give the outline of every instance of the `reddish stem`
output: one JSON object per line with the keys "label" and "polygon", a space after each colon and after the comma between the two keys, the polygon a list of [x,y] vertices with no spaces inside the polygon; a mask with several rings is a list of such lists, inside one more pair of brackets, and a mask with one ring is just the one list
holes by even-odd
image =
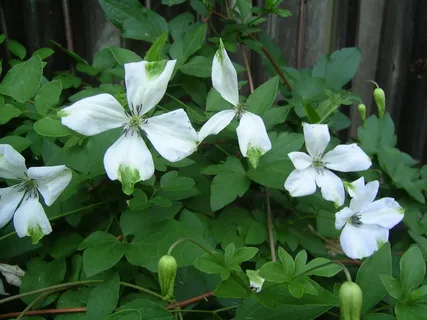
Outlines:
{"label": "reddish stem", "polygon": [[210,291],[208,292],[195,297],[185,300],[180,302],[174,303],[166,307],[168,308],[165,309],[172,310],[177,308],[181,308],[200,301],[205,299],[211,296],[213,296],[213,291]]}

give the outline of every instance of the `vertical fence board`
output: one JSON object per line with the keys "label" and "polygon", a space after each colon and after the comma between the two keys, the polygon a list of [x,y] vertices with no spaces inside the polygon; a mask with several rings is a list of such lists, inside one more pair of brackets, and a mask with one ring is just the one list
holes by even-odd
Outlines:
{"label": "vertical fence board", "polygon": [[[371,84],[361,82],[368,79],[372,80],[375,78],[381,38],[381,30],[383,19],[383,15],[385,4],[385,0],[360,0],[359,17],[357,33],[357,47],[361,50],[362,56],[358,71],[353,81],[354,88],[354,92],[360,95],[361,99],[366,104],[368,116],[372,111],[372,101],[373,103],[372,93],[373,89]],[[361,123],[361,119],[356,104],[351,110],[352,127],[351,130],[351,136],[357,136],[357,129]]]}

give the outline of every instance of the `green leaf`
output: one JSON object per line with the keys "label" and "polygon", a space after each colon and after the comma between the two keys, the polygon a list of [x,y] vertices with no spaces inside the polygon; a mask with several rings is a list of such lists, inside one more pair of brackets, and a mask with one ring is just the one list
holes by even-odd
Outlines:
{"label": "green leaf", "polygon": [[34,56],[25,62],[21,64],[17,65],[10,70],[3,81],[2,85],[8,86],[8,93],[17,101],[21,103],[26,102],[35,96],[39,87],[42,76],[42,62],[39,56]]}
{"label": "green leaf", "polygon": [[10,104],[4,104],[0,105],[0,125],[4,124],[8,122],[12,119],[18,117],[22,112],[22,111]]}
{"label": "green leaf", "polygon": [[395,312],[397,320],[426,320],[427,318],[427,306],[419,304],[415,305],[407,305],[399,303],[395,306]]}
{"label": "green leaf", "polygon": [[62,45],[55,41],[52,40],[48,41],[54,45],[54,46],[58,48],[67,55],[72,58],[76,62],[88,65],[88,62],[76,53],[68,49],[63,47]]}
{"label": "green leaf", "polygon": [[402,298],[402,292],[400,284],[400,282],[396,279],[390,276],[385,275],[381,275],[380,277],[389,295],[398,300]]}
{"label": "green leaf", "polygon": [[201,78],[208,78],[211,76],[212,68],[212,59],[208,59],[207,57],[203,56],[195,56],[191,58],[185,64],[181,66],[180,71],[184,73],[185,74]]}
{"label": "green leaf", "polygon": [[61,236],[60,238],[56,240],[52,248],[50,250],[48,254],[57,260],[61,259],[66,258],[73,255],[73,254],[77,249],[79,245],[83,239],[79,234],[75,233],[66,234]]}
{"label": "green leaf", "polygon": [[251,293],[248,288],[249,288],[249,280],[245,273],[240,272],[236,273],[236,277],[240,277],[241,281],[236,280],[234,277],[230,277],[227,279],[222,281],[214,291],[214,295],[217,297],[226,298],[244,298],[248,297]]}
{"label": "green leaf", "polygon": [[383,117],[379,119],[374,115],[373,115],[366,120],[362,126],[358,128],[358,138],[360,142],[360,146],[368,155],[372,155],[378,153],[381,148],[388,147],[394,147],[396,143],[395,128],[393,121],[389,113],[385,113]]}
{"label": "green leaf", "polygon": [[119,297],[120,281],[119,275],[116,273],[110,276],[110,277],[93,289],[89,296],[87,304],[87,309],[86,314],[88,319],[99,320],[103,320],[114,311],[118,302]]}
{"label": "green leaf", "polygon": [[364,262],[357,273],[356,282],[359,285],[363,292],[363,305],[362,312],[364,313],[374,306],[383,298],[386,293],[386,291],[382,283],[380,276],[383,275],[391,276],[391,257],[390,244],[386,242],[381,248]]}
{"label": "green leaf", "polygon": [[262,115],[270,108],[274,101],[276,97],[278,88],[279,80],[278,75],[263,84],[256,89],[249,97],[246,102],[247,110],[254,113],[260,115]]}
{"label": "green leaf", "polygon": [[[188,228],[186,225],[176,220],[171,219],[165,221],[153,224],[148,226],[139,232],[132,242],[126,245],[126,257],[130,263],[139,266],[143,266],[151,271],[157,270],[157,262],[168,250],[171,245],[176,241],[183,238],[190,238],[209,248],[211,247],[196,230]],[[179,266],[186,266],[191,265],[202,252],[200,248],[191,243],[186,242],[181,244],[174,249],[173,254],[177,261]]]}
{"label": "green leaf", "polygon": [[133,18],[139,19],[143,13],[143,9],[140,2],[137,0],[98,0],[106,15],[111,22],[118,28],[122,28],[125,21]]}
{"label": "green leaf", "polygon": [[202,23],[192,28],[192,30],[184,34],[182,38],[176,40],[171,47],[170,52],[171,57],[178,60],[177,65],[178,68],[193,54],[199,50],[205,42],[207,27],[207,23]]}
{"label": "green leaf", "polygon": [[199,256],[193,264],[195,268],[207,274],[221,274],[222,279],[227,279],[230,275],[230,270],[224,266],[224,259],[221,254],[217,252],[213,252],[213,255],[208,253],[204,253],[203,255]]}
{"label": "green leaf", "polygon": [[[342,269],[340,265],[333,263],[326,265],[325,264],[329,263],[332,261],[331,260],[324,258],[316,258],[312,260],[307,264],[306,264],[301,272],[308,276],[308,275],[312,275],[324,277],[332,277],[341,271]],[[325,266],[320,267],[321,265],[325,265]],[[309,271],[307,271],[311,269],[313,269],[313,270]]]}
{"label": "green leaf", "polygon": [[188,12],[184,12],[175,17],[171,20],[170,20],[168,24],[170,33],[174,41],[177,41],[182,35],[186,30],[190,24],[194,23],[194,16],[192,13]]}
{"label": "green leaf", "polygon": [[[113,235],[106,233],[97,233],[95,238],[94,236],[86,238],[79,247],[81,250],[83,246],[89,245],[83,254],[83,264],[86,276],[90,277],[101,272],[109,269],[116,265],[124,255],[125,245],[116,239]],[[89,238],[91,242],[87,244]]]}
{"label": "green leaf", "polygon": [[59,98],[62,90],[62,83],[58,80],[54,80],[56,81],[49,82],[40,88],[35,98],[35,105],[37,110],[41,115],[45,116],[50,108],[54,106],[59,102]]}
{"label": "green leaf", "polygon": [[361,54],[359,49],[355,48],[344,48],[334,52],[332,54],[321,57],[312,71],[312,76],[315,77],[324,78],[331,87],[338,89],[342,87],[350,81],[355,75],[361,59]]}
{"label": "green leaf", "polygon": [[288,269],[288,270],[284,268],[284,266],[277,262],[267,262],[261,267],[259,271],[259,275],[266,280],[271,282],[278,283],[286,282],[290,280],[293,273],[293,270]]}
{"label": "green leaf", "polygon": [[285,122],[292,107],[291,105],[286,105],[288,106],[279,107],[275,107],[271,108],[265,112],[262,116],[266,129],[269,130],[273,128],[275,126],[281,124]]}
{"label": "green leaf", "polygon": [[235,200],[238,196],[242,197],[250,187],[250,181],[245,174],[235,173],[219,173],[213,180],[211,186],[211,193],[210,204],[213,211],[217,211]]}
{"label": "green leaf", "polygon": [[405,293],[409,293],[413,289],[419,286],[423,282],[426,269],[426,265],[421,252],[417,246],[411,246],[403,255],[400,261],[400,279],[402,291]]}
{"label": "green leaf", "polygon": [[[80,289],[66,291],[60,296],[56,305],[56,308],[61,309],[77,308],[86,307],[86,303],[92,288],[78,288]],[[82,314],[77,313],[75,314],[65,314],[61,315],[61,314],[55,316],[55,320],[82,320]],[[32,320],[34,319],[29,318]]]}
{"label": "green leaf", "polygon": [[389,314],[383,313],[370,313],[363,317],[363,320],[395,320],[397,319],[393,316]]}
{"label": "green leaf", "polygon": [[162,0],[162,4],[171,6],[183,3],[188,0]]}
{"label": "green leaf", "polygon": [[11,53],[16,56],[21,60],[22,60],[25,58],[26,54],[26,50],[24,46],[18,42],[14,40],[8,40],[8,48]]}
{"label": "green leaf", "polygon": [[195,185],[195,181],[192,179],[188,177],[179,177],[177,171],[169,171],[161,177],[160,181],[160,185],[162,189],[162,190],[169,191],[177,191],[189,189]]}
{"label": "green leaf", "polygon": [[42,136],[53,137],[64,137],[69,135],[73,133],[68,127],[62,125],[60,120],[51,118],[50,117],[46,117],[39,120],[34,123],[34,129],[38,134]]}
{"label": "green leaf", "polygon": [[165,32],[159,36],[150,48],[146,54],[144,58],[144,61],[158,61],[162,60],[161,57],[162,50],[168,38],[168,34],[169,33]]}
{"label": "green leaf", "polygon": [[266,241],[267,239],[267,229],[266,225],[261,223],[257,221],[254,221],[250,226],[246,234],[245,241],[246,244],[253,245],[257,245],[262,243]]}
{"label": "green leaf", "polygon": [[[20,294],[39,289],[47,288],[47,287],[59,284],[63,281],[66,271],[66,265],[65,260],[57,260],[47,263],[41,260],[37,261],[32,260],[31,262],[37,262],[30,265],[22,281],[20,289]],[[40,308],[48,305],[57,299],[58,294],[52,294],[40,301],[33,307]],[[26,304],[30,304],[38,295],[32,295],[21,298]]]}
{"label": "green leaf", "polygon": [[0,43],[1,45],[4,41],[6,37],[6,35],[4,34],[0,34]]}
{"label": "green leaf", "polygon": [[284,269],[289,277],[292,276],[295,272],[295,263],[294,259],[290,256],[288,252],[281,247],[279,247],[278,252],[279,258],[282,264]]}
{"label": "green leaf", "polygon": [[269,134],[272,145],[272,149],[260,158],[259,164],[256,169],[250,168],[247,175],[250,179],[262,185],[282,190],[285,180],[294,169],[294,167],[288,157],[288,153],[300,150],[304,142],[303,135],[294,133],[282,133],[278,134],[274,133]]}
{"label": "green leaf", "polygon": [[[0,144],[7,144],[11,145],[14,149],[20,153],[26,149],[30,146],[32,142],[29,140],[25,138],[18,136],[7,136],[0,139]],[[1,111],[1,106],[0,109]]]}
{"label": "green leaf", "polygon": [[137,18],[132,18],[125,21],[123,25],[123,30],[122,37],[127,38],[149,42],[154,43],[158,37],[160,37],[163,33],[168,31],[168,26],[166,20],[160,15],[153,11],[144,8],[142,14]]}
{"label": "green leaf", "polygon": [[142,299],[137,299],[130,302],[126,303],[118,308],[116,312],[107,318],[105,320],[175,320],[174,316],[170,313],[162,306],[157,303],[152,302],[148,300]]}
{"label": "green leaf", "polygon": [[33,52],[32,56],[37,55],[43,60],[48,58],[49,57],[56,52],[53,49],[49,48],[41,48]]}
{"label": "green leaf", "polygon": [[109,46],[113,56],[120,65],[124,65],[126,63],[134,62],[138,62],[142,60],[140,56],[137,55],[137,54],[130,50],[113,46]]}
{"label": "green leaf", "polygon": [[232,264],[240,264],[251,259],[256,255],[259,250],[258,248],[250,247],[241,247],[243,248],[239,248],[234,254],[232,258]]}

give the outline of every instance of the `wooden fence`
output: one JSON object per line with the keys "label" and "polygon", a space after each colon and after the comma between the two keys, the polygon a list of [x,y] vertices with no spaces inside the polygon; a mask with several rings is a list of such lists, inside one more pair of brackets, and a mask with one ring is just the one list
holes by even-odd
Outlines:
{"label": "wooden fence", "polygon": [[[362,60],[353,83],[353,90],[361,96],[368,108],[368,112],[374,112],[372,96],[373,85],[359,83],[367,78],[377,81],[386,92],[387,108],[395,121],[399,147],[420,161],[427,162],[427,74],[427,0],[284,0],[280,6],[293,12],[291,17],[285,19],[275,16],[269,17],[263,25],[264,30],[275,39],[289,66],[300,68],[311,68],[320,56],[340,48],[356,46],[362,50]],[[49,46],[49,40],[54,40],[75,51],[90,62],[95,52],[110,44],[128,47],[142,54],[146,47],[133,41],[121,39],[120,33],[106,18],[97,0],[0,0],[0,27],[2,32],[6,32],[10,38],[20,41],[31,51],[43,46]],[[183,6],[169,8],[160,4],[160,0],[140,0],[145,6],[160,13],[168,19],[187,9]],[[265,80],[266,76],[258,55],[249,56],[256,84]],[[68,68],[68,60],[54,56],[47,69],[47,73]],[[356,136],[360,118],[355,107],[345,111],[353,119],[353,125],[348,132],[349,137]],[[251,0],[258,5],[263,5],[263,0]],[[7,58],[7,52],[0,52],[0,58]]]}

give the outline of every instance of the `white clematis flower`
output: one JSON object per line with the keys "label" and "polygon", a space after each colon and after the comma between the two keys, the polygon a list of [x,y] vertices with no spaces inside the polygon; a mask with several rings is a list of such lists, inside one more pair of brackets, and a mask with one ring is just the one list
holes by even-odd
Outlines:
{"label": "white clematis flower", "polygon": [[256,168],[261,156],[271,149],[271,143],[269,138],[263,121],[261,117],[244,109],[244,105],[239,103],[239,98],[237,73],[221,41],[220,48],[216,53],[213,60],[212,71],[212,80],[213,86],[225,100],[229,102],[233,105],[233,109],[225,110],[219,112],[215,114],[203,125],[198,134],[199,143],[204,140],[207,136],[217,134],[225,128],[235,117],[240,120],[239,126],[236,128],[240,150],[243,156],[248,158],[254,168]]}
{"label": "white clematis flower", "polygon": [[24,277],[25,273],[18,265],[14,265],[4,264],[0,263],[0,272],[5,278],[7,283],[8,283],[17,287],[20,287],[22,282],[22,278]]}
{"label": "white clematis flower", "polygon": [[334,202],[337,207],[343,205],[345,198],[344,186],[342,180],[328,169],[344,172],[349,172],[362,171],[368,169],[372,164],[370,159],[355,143],[347,145],[338,145],[332,150],[324,154],[324,152],[330,140],[329,130],[327,124],[310,124],[304,123],[303,126],[305,144],[308,154],[301,152],[291,152],[288,155],[296,169],[292,172],[286,180],[284,187],[290,192],[291,196],[296,197],[311,195],[316,192],[316,184],[321,190],[322,197],[326,200]]}
{"label": "white clematis flower", "polygon": [[262,289],[263,284],[265,281],[265,279],[260,276],[259,275],[259,271],[250,270],[246,270],[246,273],[250,281],[250,287],[254,292],[259,293]]}
{"label": "white clematis flower", "polygon": [[39,192],[43,197],[46,205],[51,206],[67,186],[71,180],[72,176],[71,170],[63,165],[56,166],[32,167],[27,170],[25,164],[25,160],[11,145],[0,144],[0,177],[19,181],[16,185],[4,188],[0,188],[0,229],[4,226],[13,218],[13,223],[18,237],[32,236],[33,243],[37,243],[43,236],[49,234],[52,230],[50,223],[39,200]]}
{"label": "white clematis flower", "polygon": [[350,202],[350,206],[344,208],[336,214],[335,226],[337,230],[343,229],[340,238],[341,247],[347,256],[353,259],[360,259],[370,256],[381,247],[384,243],[388,241],[389,234],[389,230],[399,223],[404,217],[404,209],[392,198],[384,198],[374,201],[378,192],[379,182],[375,181],[366,184],[363,177],[351,183],[346,185],[349,194],[352,198]]}
{"label": "white clematis flower", "polygon": [[173,72],[176,60],[167,61],[149,62],[145,61],[125,64],[125,77],[127,96],[130,112],[126,112],[117,100],[111,94],[101,94],[83,99],[58,112],[62,119],[62,124],[83,135],[90,136],[115,128],[123,127],[123,134],[106,152],[104,156],[104,166],[108,177],[112,180],[119,180],[122,184],[123,192],[129,195],[133,192],[135,183],[152,177],[155,170],[152,156],[142,138],[141,130],[145,132],[148,138],[161,156],[171,162],[179,161],[191,155],[197,149],[197,134],[184,110],[180,109],[146,119],[145,114],[155,107],[164,95]]}

